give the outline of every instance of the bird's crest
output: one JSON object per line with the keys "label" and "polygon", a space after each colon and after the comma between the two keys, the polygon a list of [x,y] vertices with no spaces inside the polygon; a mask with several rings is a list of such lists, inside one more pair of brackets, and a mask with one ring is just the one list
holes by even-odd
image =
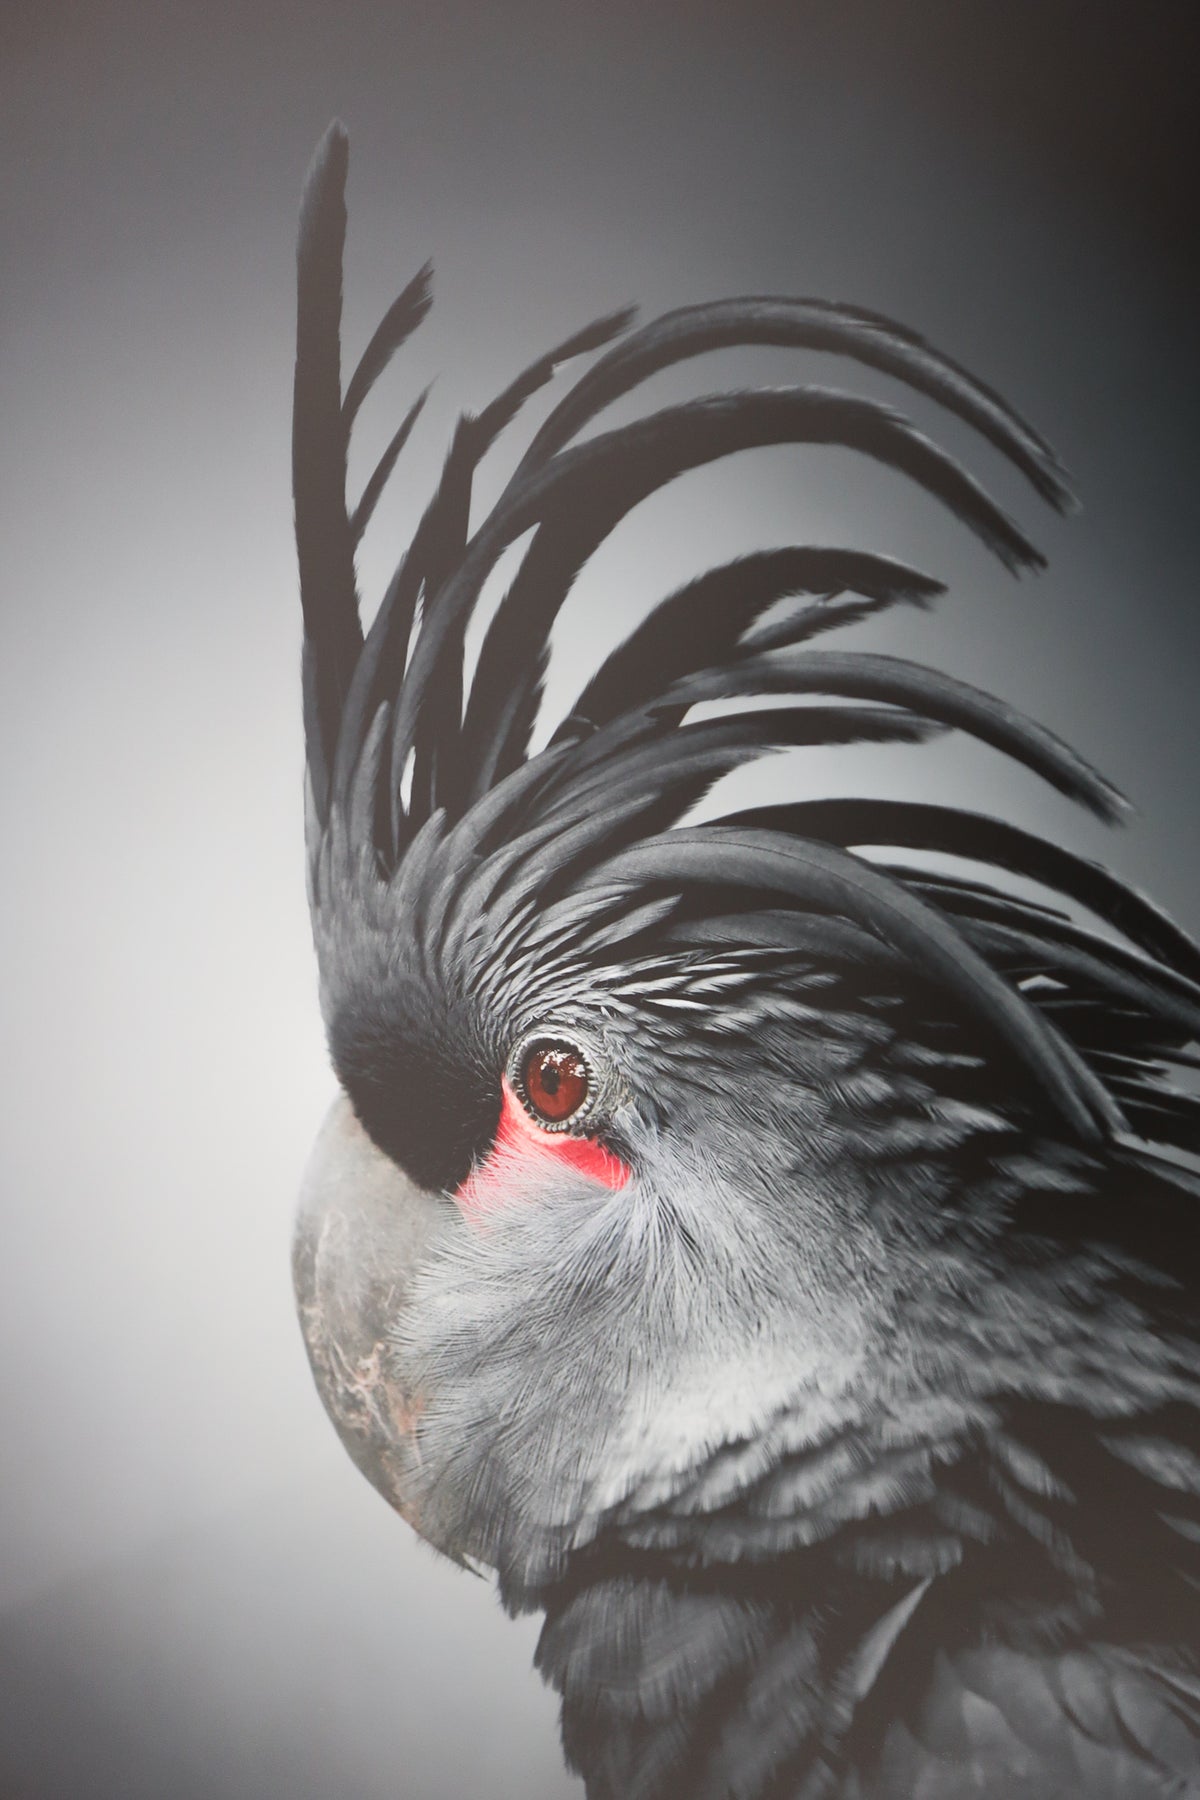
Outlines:
{"label": "bird's crest", "polygon": [[[658,371],[717,348],[754,344],[831,351],[901,381],[981,433],[1056,508],[1071,498],[1054,453],[998,396],[911,332],[872,312],[810,299],[752,297],[682,308],[636,329],[627,311],[598,320],[538,359],[481,413],[460,419],[439,484],[363,638],[355,579],[355,548],[422,406],[410,409],[354,506],[345,494],[348,438],[363,397],[430,306],[430,269],[422,269],[389,310],[344,387],[339,346],[348,140],[336,124],[323,140],[308,181],[301,225],[293,456],[301,592],[312,890],[323,976],[328,986],[347,912],[380,906],[447,957],[485,922],[491,944],[521,945],[527,983],[571,954],[645,942],[673,907],[743,923],[746,945],[806,949],[830,943],[851,962],[916,971],[1026,1069],[1029,1093],[1077,1137],[1191,1152],[1200,1151],[1200,1108],[1165,1078],[1200,1033],[1200,951],[1160,910],[1098,866],[1003,820],[951,807],[864,798],[811,800],[678,825],[718,776],[773,746],[914,740],[949,727],[986,741],[1105,819],[1121,809],[1115,790],[1058,738],[993,697],[931,668],[891,656],[811,648],[813,639],[901,602],[928,603],[942,584],[882,556],[822,546],[769,549],[707,572],[661,602],[599,666],[545,749],[529,754],[552,626],[582,566],[630,508],[683,472],[745,448],[794,442],[847,446],[896,470],[933,495],[1013,571],[1040,565],[1041,556],[961,465],[885,404],[813,385],[722,393],[671,406],[578,440],[604,410]],[[570,358],[601,353],[549,412],[487,517],[471,530],[472,479],[480,460],[525,401]],[[520,568],[490,622],[466,692],[463,640],[484,584],[504,550],[531,531]],[[804,702],[689,721],[696,704],[767,695]],[[1017,897],[1008,876],[1040,884],[1043,902]],[[939,852],[939,869],[914,865],[910,853]]]}

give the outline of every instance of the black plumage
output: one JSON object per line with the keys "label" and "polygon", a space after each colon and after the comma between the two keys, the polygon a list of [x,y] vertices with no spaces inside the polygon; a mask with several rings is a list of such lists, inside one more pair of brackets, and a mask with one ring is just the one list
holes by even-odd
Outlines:
{"label": "black plumage", "polygon": [[[926,488],[1012,570],[1039,566],[1040,554],[962,467],[888,406],[813,386],[706,396],[576,440],[604,409],[658,370],[713,348],[753,342],[834,351],[900,379],[984,435],[1053,506],[1071,499],[1055,455],[995,394],[901,326],[852,308],[768,296],[682,309],[638,330],[617,314],[564,341],[455,432],[441,482],[363,640],[353,548],[417,416],[412,409],[353,509],[344,491],[348,430],[375,377],[429,307],[427,269],[391,309],[342,394],[339,337],[346,142],[334,126],[317,156],[302,215],[294,446],[305,656],[311,901],[330,1051],[347,1097],[320,1141],[296,1236],[296,1289],[317,1383],[346,1444],[368,1476],[442,1550],[495,1569],[505,1605],[546,1612],[538,1664],[562,1696],[564,1747],[597,1798],[1200,1794],[1200,1386],[1195,1279],[1200,951],[1158,908],[1102,868],[1005,820],[923,802],[816,798],[688,822],[716,778],[773,747],[973,735],[1108,820],[1124,802],[1072,749],[998,699],[905,659],[809,645],[895,604],[930,604],[941,584],[888,559],[824,545],[773,548],[700,576],[663,601],[597,669],[543,751],[530,753],[552,627],[581,567],[628,510],[684,471],[745,448],[804,441],[855,448]],[[561,361],[603,351],[550,413],[488,515],[471,525],[477,462]],[[464,633],[499,554],[533,533],[464,690]],[[549,1043],[587,1099],[560,1119],[530,1104],[529,1058]]]}

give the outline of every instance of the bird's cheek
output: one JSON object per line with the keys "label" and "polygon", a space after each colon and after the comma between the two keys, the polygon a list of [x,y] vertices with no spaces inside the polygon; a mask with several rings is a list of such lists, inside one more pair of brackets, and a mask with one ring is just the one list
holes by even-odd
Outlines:
{"label": "bird's cheek", "polygon": [[582,1175],[611,1192],[623,1188],[631,1176],[627,1163],[593,1138],[542,1130],[530,1117],[505,1078],[500,1119],[492,1147],[453,1195],[467,1220],[477,1220],[507,1204],[547,1188],[560,1174]]}

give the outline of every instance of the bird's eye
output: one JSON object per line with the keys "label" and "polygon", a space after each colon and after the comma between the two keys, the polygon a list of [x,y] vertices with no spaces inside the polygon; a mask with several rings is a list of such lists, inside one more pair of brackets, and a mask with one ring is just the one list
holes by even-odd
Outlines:
{"label": "bird's eye", "polygon": [[516,1090],[527,1110],[540,1124],[549,1129],[564,1129],[586,1111],[591,1097],[591,1077],[587,1060],[576,1046],[563,1040],[541,1039],[528,1045],[521,1053],[516,1066]]}

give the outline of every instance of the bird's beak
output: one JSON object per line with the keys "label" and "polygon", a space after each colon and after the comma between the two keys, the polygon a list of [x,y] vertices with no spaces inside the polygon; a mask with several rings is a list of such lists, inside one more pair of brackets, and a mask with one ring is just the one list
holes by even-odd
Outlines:
{"label": "bird's beak", "polygon": [[419,1517],[413,1493],[418,1454],[415,1431],[422,1399],[406,1382],[391,1347],[391,1331],[409,1300],[414,1272],[440,1233],[454,1226],[455,1212],[441,1199],[416,1186],[369,1140],[344,1096],[335,1101],[320,1132],[303,1179],[293,1247],[293,1277],[301,1326],[319,1394],[350,1456],[379,1492],[441,1551],[457,1557],[455,1546],[442,1542]]}

